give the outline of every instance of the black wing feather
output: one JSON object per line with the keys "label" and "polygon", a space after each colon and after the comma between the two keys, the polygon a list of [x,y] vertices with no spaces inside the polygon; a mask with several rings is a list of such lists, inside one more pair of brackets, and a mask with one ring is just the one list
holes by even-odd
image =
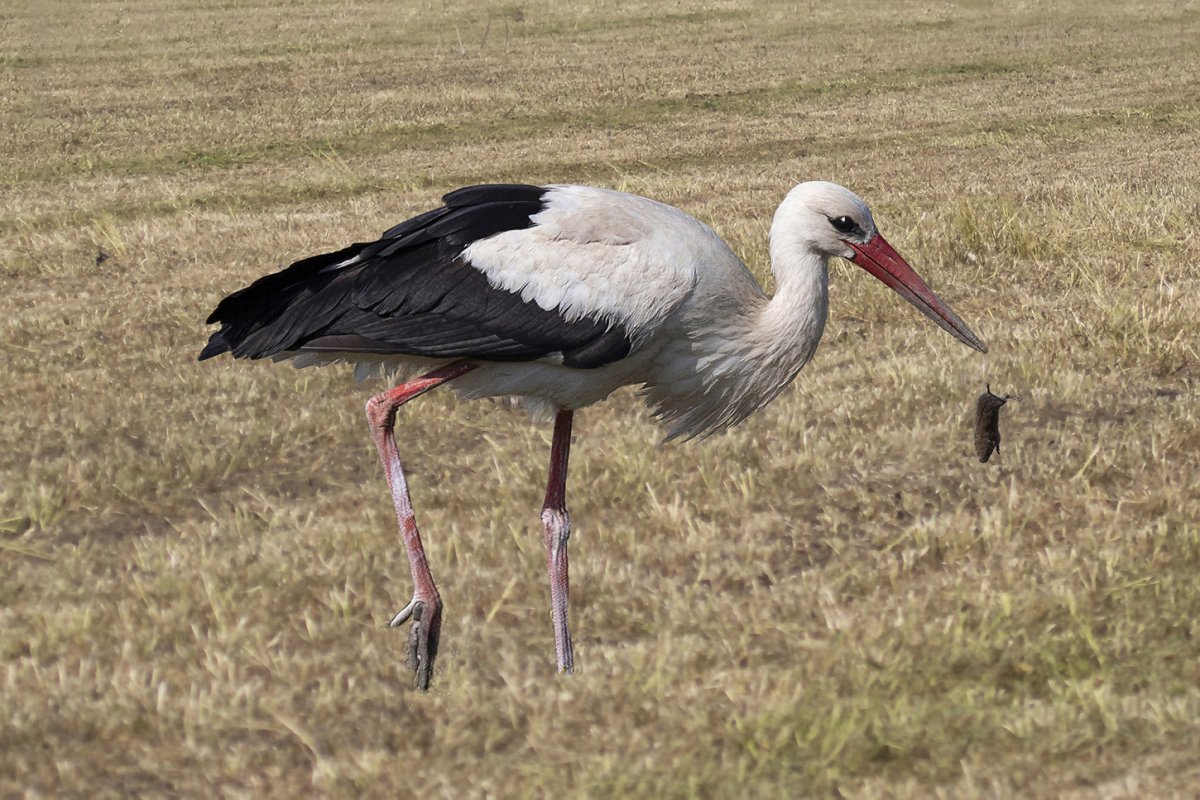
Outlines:
{"label": "black wing feather", "polygon": [[221,325],[200,354],[201,360],[226,352],[253,359],[306,350],[462,358],[497,361],[523,361],[560,353],[567,367],[594,368],[626,356],[632,344],[623,327],[597,318],[570,319],[489,284],[485,275],[461,257],[464,249],[474,242],[507,231],[531,227],[532,217],[544,209],[545,188],[521,185],[488,185],[463,188],[444,196],[444,205],[390,228],[377,242],[355,244],[338,251],[303,259],[224,298],[207,320]]}

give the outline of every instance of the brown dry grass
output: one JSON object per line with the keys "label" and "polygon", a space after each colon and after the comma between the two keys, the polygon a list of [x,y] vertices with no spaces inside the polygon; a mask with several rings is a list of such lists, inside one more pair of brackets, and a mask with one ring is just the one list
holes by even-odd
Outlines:
{"label": "brown dry grass", "polygon": [[[0,794],[444,796],[1193,796],[1200,781],[1200,547],[1199,278],[1200,10],[1194,2],[1020,4],[864,3],[332,3],[306,0],[287,4],[18,2],[2,10],[0,414]],[[297,257],[372,235],[463,183],[503,180],[595,182],[679,203],[715,225],[762,275],[768,214],[794,179],[838,179],[871,200],[883,231],[993,347],[981,358],[951,340],[853,268],[835,268],[831,324],[815,360],[786,395],[737,431],[706,443],[665,447],[631,394],[580,414],[573,469],[573,619],[580,673],[556,677],[536,513],[549,436],[514,412],[432,394],[401,419],[418,509],[448,609],[435,691],[418,695],[398,662],[403,635],[380,626],[408,595],[407,570],[360,409],[368,391],[342,371],[195,361],[206,313],[223,292]],[[1024,398],[1005,409],[1005,452],[985,466],[971,456],[970,404],[985,382]]]}

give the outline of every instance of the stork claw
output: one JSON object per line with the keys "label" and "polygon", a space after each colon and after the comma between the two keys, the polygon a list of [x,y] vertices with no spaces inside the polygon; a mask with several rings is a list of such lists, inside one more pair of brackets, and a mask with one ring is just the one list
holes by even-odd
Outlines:
{"label": "stork claw", "polygon": [[416,687],[421,691],[427,691],[431,680],[440,637],[441,611],[441,599],[419,600],[414,597],[409,604],[395,614],[387,627],[397,627],[411,620],[412,624],[409,635],[406,660],[407,667],[415,672]]}
{"label": "stork claw", "polygon": [[396,613],[388,623],[388,627],[394,628],[404,624],[412,617],[416,605],[418,601],[414,598],[406,606]]}

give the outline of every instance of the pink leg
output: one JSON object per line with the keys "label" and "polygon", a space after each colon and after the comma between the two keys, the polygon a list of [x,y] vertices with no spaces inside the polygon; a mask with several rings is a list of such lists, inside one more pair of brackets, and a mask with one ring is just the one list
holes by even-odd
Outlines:
{"label": "pink leg", "polygon": [[568,600],[569,588],[568,565],[568,542],[570,534],[570,520],[565,501],[565,494],[572,426],[573,410],[563,410],[558,413],[555,420],[549,475],[542,515],[551,592],[552,617],[554,627],[559,672],[573,673],[573,651],[568,626]]}
{"label": "pink leg", "polygon": [[391,492],[402,538],[406,547],[414,589],[413,597],[409,604],[395,615],[389,624],[393,628],[412,619],[407,664],[416,674],[417,687],[423,691],[428,688],[438,645],[442,605],[424,552],[394,436],[394,423],[397,410],[401,405],[435,387],[474,369],[475,365],[464,362],[454,362],[371,398],[366,405],[366,412],[372,437],[376,445]]}

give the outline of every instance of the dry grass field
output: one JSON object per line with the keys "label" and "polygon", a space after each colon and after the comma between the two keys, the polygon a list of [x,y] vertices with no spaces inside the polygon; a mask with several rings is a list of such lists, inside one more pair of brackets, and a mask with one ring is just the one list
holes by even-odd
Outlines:
{"label": "dry grass field", "polygon": [[[1200,9],[1196,2],[1101,3],[862,2],[332,2],[321,0],[88,2],[13,0],[0,9],[0,77],[0,796],[773,797],[1196,797],[1200,791],[1200,129]],[[417,694],[402,663],[405,634],[383,624],[409,597],[408,569],[361,408],[380,383],[355,384],[348,370],[196,360],[208,311],[223,294],[296,258],[373,236],[462,184],[493,181],[580,182],[623,188],[679,205],[713,224],[766,282],[769,214],[795,180],[836,179],[867,198],[885,235],[992,347],[985,357],[960,346],[855,266],[835,264],[826,340],[790,390],[742,427],[709,441],[664,446],[633,391],[579,414],[572,467],[574,677],[556,675],[538,513],[551,431],[510,409],[435,392],[403,410],[399,426],[420,520],[447,608],[434,691]],[[1004,409],[1004,452],[982,465],[971,452],[971,405],[985,385],[1022,396]]]}

